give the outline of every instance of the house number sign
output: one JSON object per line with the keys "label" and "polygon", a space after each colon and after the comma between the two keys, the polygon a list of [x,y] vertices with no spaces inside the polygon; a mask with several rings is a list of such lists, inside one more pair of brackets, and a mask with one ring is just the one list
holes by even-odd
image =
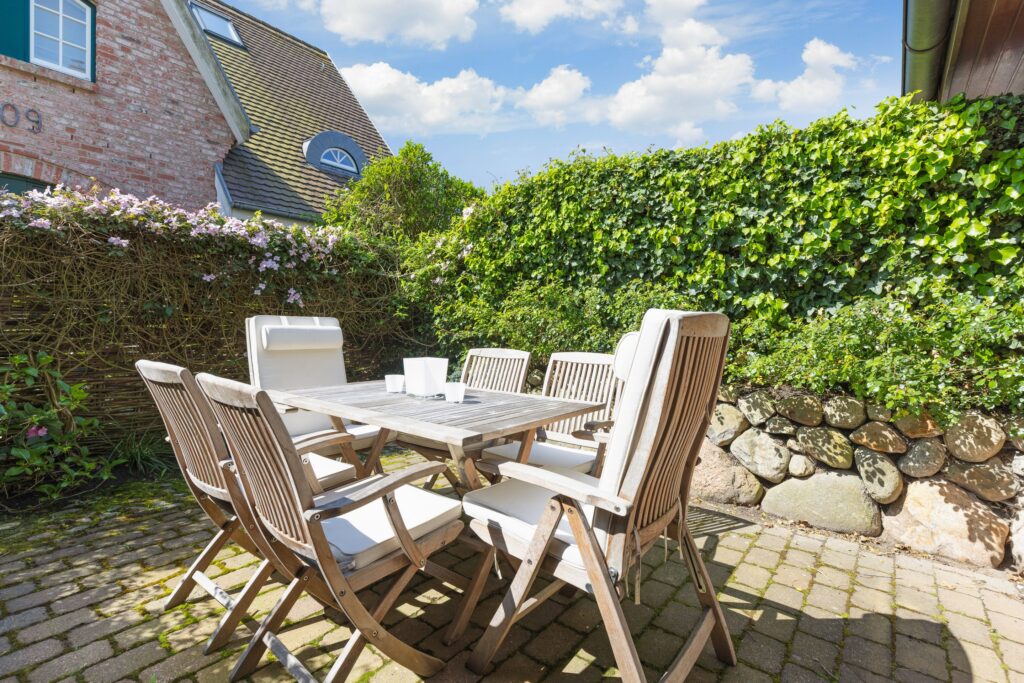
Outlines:
{"label": "house number sign", "polygon": [[[32,133],[38,133],[42,131],[43,127],[43,122],[41,113],[37,110],[33,108],[21,109],[16,105],[10,102],[0,103],[0,122],[4,127],[13,128],[23,125]],[[24,118],[24,124],[21,123]]]}

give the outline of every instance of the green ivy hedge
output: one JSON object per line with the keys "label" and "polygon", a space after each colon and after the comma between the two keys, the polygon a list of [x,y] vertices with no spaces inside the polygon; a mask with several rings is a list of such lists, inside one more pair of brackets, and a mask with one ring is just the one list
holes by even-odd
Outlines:
{"label": "green ivy hedge", "polygon": [[[874,117],[857,121],[843,112],[798,130],[777,122],[742,138],[703,148],[600,157],[582,153],[499,187],[450,229],[423,235],[406,261],[415,278],[406,288],[414,299],[433,295],[433,321],[440,343],[452,354],[469,343],[528,342],[551,349],[564,343],[607,348],[609,340],[634,322],[620,311],[622,301],[675,301],[678,305],[726,311],[736,322],[729,373],[735,380],[855,392],[901,409],[928,406],[937,413],[977,405],[1020,411],[1024,408],[1024,384],[1020,380],[1021,325],[968,342],[963,333],[982,311],[991,322],[1017,320],[1024,287],[1024,198],[1024,105],[1018,96],[967,102],[960,98],[942,106],[893,98],[881,103]],[[852,320],[873,321],[880,344],[853,355],[844,349]],[[931,339],[943,361],[914,363],[910,379],[900,361],[930,354]],[[1007,362],[1016,369],[1006,382],[991,372]],[[833,364],[836,354],[855,361]],[[879,306],[899,312],[880,316]]]}

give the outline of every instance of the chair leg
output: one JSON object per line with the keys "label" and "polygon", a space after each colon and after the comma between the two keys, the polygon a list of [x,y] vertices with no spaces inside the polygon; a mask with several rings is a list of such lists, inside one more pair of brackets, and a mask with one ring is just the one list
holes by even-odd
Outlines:
{"label": "chair leg", "polygon": [[566,515],[581,553],[602,619],[623,681],[627,683],[642,683],[646,680],[639,657],[622,608],[619,596],[612,581],[598,543],[579,504],[574,501],[563,503]]}
{"label": "chair leg", "polygon": [[264,639],[264,635],[276,633],[282,624],[295,603],[304,591],[307,581],[307,576],[310,570],[304,568],[298,576],[292,580],[275,606],[261,623],[246,649],[236,663],[229,675],[229,680],[233,682],[251,674],[257,667],[268,646]]}
{"label": "chair leg", "polygon": [[[366,643],[366,639],[359,630],[353,630],[352,635],[343,650],[325,678],[322,683],[342,683],[350,673]],[[385,617],[416,573],[418,568],[414,565],[410,565],[405,571],[396,578],[388,592],[380,601],[372,614],[373,619],[379,622]]]}
{"label": "chair leg", "polygon": [[224,525],[211,540],[185,573],[176,587],[164,602],[164,610],[170,609],[184,602],[188,597],[196,584],[195,575],[205,571],[238,528],[240,523],[237,518],[233,518]]}
{"label": "chair leg", "polygon": [[222,618],[216,630],[209,639],[204,649],[204,654],[208,654],[220,648],[230,640],[240,622],[246,615],[250,606],[273,572],[273,567],[268,560],[264,560],[235,600],[233,605]]}
{"label": "chair leg", "polygon": [[479,565],[468,587],[464,592],[459,610],[444,637],[445,644],[450,645],[461,637],[478,603],[493,564],[496,552],[493,547],[489,547],[481,557]]}
{"label": "chair leg", "polygon": [[711,611],[714,616],[714,625],[711,632],[711,640],[718,659],[733,667],[737,662],[734,646],[728,630],[723,611],[717,598],[714,586],[690,532],[688,528],[682,534],[682,549],[690,568],[697,593],[698,600],[702,607]]}
{"label": "chair leg", "polygon": [[562,515],[562,509],[557,500],[552,499],[548,504],[539,522],[527,551],[513,580],[508,592],[496,611],[486,631],[478,643],[467,663],[468,668],[479,675],[485,673],[498,649],[514,623],[517,610],[528,594],[539,572],[555,530]]}

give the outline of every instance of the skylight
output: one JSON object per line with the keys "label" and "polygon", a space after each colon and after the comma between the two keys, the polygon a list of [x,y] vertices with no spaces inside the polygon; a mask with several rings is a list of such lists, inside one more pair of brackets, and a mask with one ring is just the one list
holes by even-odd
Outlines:
{"label": "skylight", "polygon": [[243,44],[237,32],[230,19],[203,6],[198,4],[192,3],[191,8],[196,20],[205,31],[230,42],[241,46]]}

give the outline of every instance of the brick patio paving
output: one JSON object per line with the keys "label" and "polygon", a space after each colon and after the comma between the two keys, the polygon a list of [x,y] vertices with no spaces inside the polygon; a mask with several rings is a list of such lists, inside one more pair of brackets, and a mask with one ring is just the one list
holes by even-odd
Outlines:
{"label": "brick patio paving", "polygon": [[[720,594],[741,664],[726,670],[706,651],[690,680],[757,681],[781,680],[906,681],[957,680],[1024,681],[1024,600],[1017,586],[996,573],[973,571],[791,527],[755,524],[722,512],[694,506],[690,520]],[[211,533],[210,526],[180,483],[170,479],[154,484],[128,484],[32,519],[0,519],[0,681],[222,681],[255,622],[250,620],[224,652],[203,656],[202,649],[223,609],[199,590],[185,605],[163,613],[161,601]],[[588,680],[614,675],[614,664],[593,599],[580,595],[547,602],[514,627],[487,681]],[[640,604],[623,603],[650,679],[655,681],[683,643],[699,614],[685,563],[658,547],[645,557]],[[441,627],[448,623],[459,598],[457,592],[434,579],[419,578],[401,599],[388,621],[399,636],[450,663],[433,681],[476,681],[463,664],[493,611],[504,586],[494,577],[465,637],[451,648],[441,643]],[[324,617],[317,604],[306,596],[293,611],[283,638],[313,670],[323,674],[351,632]],[[240,587],[256,567],[256,559],[231,545],[209,573],[223,586]],[[366,648],[351,680],[414,681],[414,675]],[[457,544],[439,559],[464,575],[476,564],[471,550]],[[267,661],[253,680],[289,680],[281,665]],[[260,614],[268,611],[283,588],[275,584],[256,600]],[[387,459],[389,470],[416,457],[396,452]]]}

